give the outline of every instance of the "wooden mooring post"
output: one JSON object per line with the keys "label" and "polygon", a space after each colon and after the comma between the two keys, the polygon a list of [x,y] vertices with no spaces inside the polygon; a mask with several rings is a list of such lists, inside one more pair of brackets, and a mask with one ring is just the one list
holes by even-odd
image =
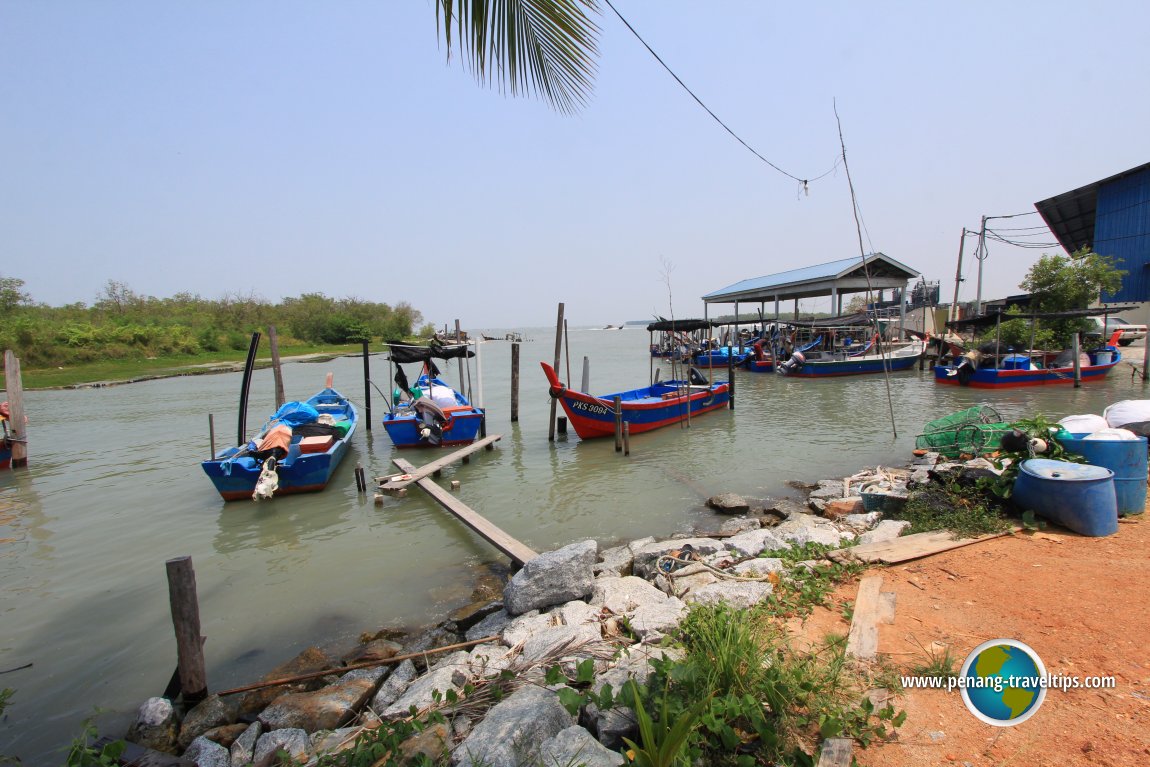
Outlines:
{"label": "wooden mooring post", "polygon": [[167,560],[166,564],[172,620],[176,638],[178,659],[178,674],[184,700],[189,702],[203,700],[207,694],[207,685],[195,575],[190,555]]}
{"label": "wooden mooring post", "polygon": [[274,381],[276,409],[278,410],[286,401],[286,397],[284,389],[281,360],[278,347],[278,337],[275,325],[268,326],[268,337],[272,363]]}
{"label": "wooden mooring post", "polygon": [[517,342],[513,342],[511,348],[511,422],[514,423],[518,422],[519,416],[519,376],[520,344]]}
{"label": "wooden mooring post", "polygon": [[210,459],[215,459],[216,455],[215,430],[214,427],[214,415],[210,413],[208,415],[210,450]]}
{"label": "wooden mooring post", "polygon": [[[558,310],[554,357],[553,366],[557,376],[560,368],[563,338],[564,316],[564,305],[561,301],[558,305]],[[553,442],[555,438],[557,399],[553,397],[550,403],[550,408],[548,437],[549,441]]]}
{"label": "wooden mooring post", "polygon": [[371,390],[369,355],[369,341],[365,340],[362,343],[362,349],[364,376],[364,389],[365,393],[364,398],[366,425],[366,430],[371,432],[372,424],[371,401]]}
{"label": "wooden mooring post", "polygon": [[621,397],[617,395],[614,399],[615,443],[615,452],[622,452],[622,434],[623,424],[621,402]]}
{"label": "wooden mooring post", "polygon": [[28,451],[26,418],[22,396],[22,379],[19,359],[12,350],[6,350],[4,356],[5,386],[9,410],[9,430],[11,441],[11,468],[26,467]]}

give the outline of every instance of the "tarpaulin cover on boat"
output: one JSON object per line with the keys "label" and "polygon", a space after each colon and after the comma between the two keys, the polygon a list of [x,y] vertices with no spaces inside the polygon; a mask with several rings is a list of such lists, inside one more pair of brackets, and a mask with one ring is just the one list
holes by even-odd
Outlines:
{"label": "tarpaulin cover on boat", "polygon": [[475,352],[470,350],[465,344],[457,344],[447,345],[433,340],[428,346],[405,344],[401,341],[389,341],[387,343],[391,360],[399,364],[417,362],[425,362],[433,359],[450,359],[475,356]]}

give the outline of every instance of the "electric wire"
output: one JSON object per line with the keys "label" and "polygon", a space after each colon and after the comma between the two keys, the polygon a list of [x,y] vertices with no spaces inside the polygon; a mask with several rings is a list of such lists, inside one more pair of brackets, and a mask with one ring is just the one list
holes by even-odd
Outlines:
{"label": "electric wire", "polygon": [[655,59],[694,100],[707,113],[726,131],[756,157],[781,174],[799,183],[799,192],[807,191],[810,183],[821,179],[833,173],[840,166],[838,157],[830,169],[818,176],[806,179],[793,175],[769,160],[752,147],[736,133],[705,104],[663,60],[618,10],[610,0],[604,0],[614,13],[633,35],[648,51]]}

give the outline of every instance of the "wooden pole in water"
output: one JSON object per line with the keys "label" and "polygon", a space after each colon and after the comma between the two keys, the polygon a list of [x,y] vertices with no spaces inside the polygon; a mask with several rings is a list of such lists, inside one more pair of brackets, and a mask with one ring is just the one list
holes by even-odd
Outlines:
{"label": "wooden pole in water", "polygon": [[622,452],[622,426],[623,422],[622,418],[621,397],[617,395],[614,398],[615,439],[615,452]]}
{"label": "wooden pole in water", "polygon": [[568,324],[565,318],[563,326],[566,366],[566,381],[569,386],[572,379],[571,375],[570,356],[570,349],[568,329]]}
{"label": "wooden pole in water", "polygon": [[5,378],[5,386],[9,408],[9,427],[12,440],[10,467],[15,468],[25,467],[27,463],[27,430],[26,417],[22,397],[22,379],[19,359],[12,350],[6,350],[4,356]]}
{"label": "wooden pole in water", "polygon": [[176,638],[178,658],[178,670],[184,701],[199,701],[207,696],[206,672],[202,646],[201,629],[195,575],[190,555],[167,560],[166,565],[172,619]]}
{"label": "wooden pole in water", "polygon": [[252,336],[242,378],[238,420],[238,434],[236,444],[242,446],[246,441],[246,425],[248,398],[252,372],[255,362],[260,339],[260,332],[254,332]]}
{"label": "wooden pole in water", "polygon": [[581,381],[581,391],[584,393],[589,393],[589,378],[590,374],[589,369],[589,357],[584,355],[583,360],[582,374]]}
{"label": "wooden pole in water", "polygon": [[[464,391],[464,361],[465,357],[462,356],[457,359],[458,365],[458,388],[460,392]],[[457,318],[454,322],[455,326],[456,342],[459,343],[463,343],[460,321]]]}
{"label": "wooden pole in water", "polygon": [[730,410],[735,410],[735,385],[734,366],[733,359],[730,354],[730,349],[728,346],[728,376],[729,398],[728,406]]}
{"label": "wooden pole in water", "polygon": [[284,389],[281,361],[279,356],[277,331],[274,325],[269,325],[268,330],[269,345],[272,363],[274,382],[276,407],[277,411],[286,401]]}
{"label": "wooden pole in water", "polygon": [[211,451],[210,458],[214,459],[216,455],[214,422],[214,415],[210,413],[208,415],[209,429],[210,447]]}
{"label": "wooden pole in water", "polygon": [[364,388],[365,392],[364,401],[365,408],[366,430],[370,431],[372,427],[371,404],[369,354],[369,341],[365,339],[362,343],[362,351],[364,374]]}
{"label": "wooden pole in water", "polygon": [[516,423],[519,419],[519,376],[520,344],[517,342],[513,342],[511,348],[511,401],[510,405],[511,409],[511,422]]}
{"label": "wooden pole in water", "polygon": [[623,435],[624,455],[628,456],[630,452],[629,431],[629,422],[623,422]]}
{"label": "wooden pole in water", "polygon": [[[558,312],[553,367],[558,375],[561,358],[563,337],[562,332],[564,324],[564,305],[561,301],[558,305]],[[548,436],[549,441],[554,441],[555,435],[555,423],[557,403],[556,398],[552,398],[550,405],[549,425]]]}
{"label": "wooden pole in water", "polygon": [[1080,388],[1081,382],[1081,373],[1080,344],[1079,333],[1075,331],[1072,341],[1073,364],[1074,388]]}

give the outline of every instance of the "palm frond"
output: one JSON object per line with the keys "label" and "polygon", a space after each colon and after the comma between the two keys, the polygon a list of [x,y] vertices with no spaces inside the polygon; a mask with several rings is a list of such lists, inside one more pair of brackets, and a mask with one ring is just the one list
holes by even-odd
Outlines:
{"label": "palm frond", "polygon": [[437,25],[446,45],[448,61],[456,45],[478,82],[516,95],[527,94],[543,98],[559,111],[567,113],[575,112],[587,102],[596,71],[597,41],[599,29],[589,14],[600,12],[595,0],[436,0]]}

